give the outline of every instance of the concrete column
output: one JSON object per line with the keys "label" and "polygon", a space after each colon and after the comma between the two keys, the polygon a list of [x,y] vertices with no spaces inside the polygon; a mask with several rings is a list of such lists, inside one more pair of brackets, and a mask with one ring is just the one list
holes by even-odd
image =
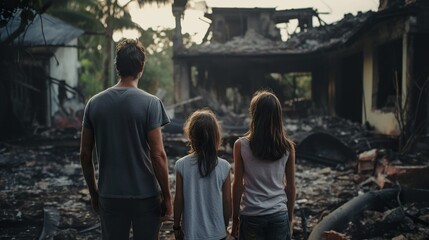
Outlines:
{"label": "concrete column", "polygon": [[[189,70],[185,61],[181,60],[174,60],[173,76],[174,92],[174,102],[177,103],[189,99],[190,86],[189,82],[190,82]],[[186,1],[178,1],[173,4],[172,9],[173,14],[175,18],[176,25],[174,34],[173,39],[173,56],[177,55],[178,51],[183,48],[183,41],[181,29],[181,20],[184,12],[184,8],[186,4]]]}
{"label": "concrete column", "polygon": [[183,39],[181,29],[181,21],[184,11],[184,7],[179,6],[175,6],[173,5],[172,9],[174,17],[175,17],[175,21],[176,27],[175,25],[175,30],[173,38],[173,50],[176,51],[179,49],[181,49],[183,46]]}
{"label": "concrete column", "polygon": [[174,73],[173,77],[174,89],[174,102],[176,103],[181,102],[190,98],[190,78],[189,69],[186,62],[182,60],[175,60],[174,63],[174,70],[173,68]]}

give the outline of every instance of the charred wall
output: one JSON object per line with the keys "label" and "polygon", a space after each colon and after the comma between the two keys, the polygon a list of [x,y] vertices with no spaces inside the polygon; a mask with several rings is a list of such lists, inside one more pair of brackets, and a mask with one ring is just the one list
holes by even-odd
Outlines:
{"label": "charred wall", "polygon": [[363,99],[362,95],[363,87],[363,52],[359,52],[352,55],[344,57],[340,62],[340,75],[336,84],[336,103],[335,101],[336,112],[338,116],[351,120],[355,122],[362,122],[362,103]]}
{"label": "charred wall", "polygon": [[318,64],[320,65],[316,65],[312,73],[312,98],[316,108],[327,112],[329,108],[329,76],[330,72],[328,68],[325,64]]}
{"label": "charred wall", "polygon": [[43,59],[37,59],[33,56],[29,57],[27,53],[23,53],[21,49],[13,47],[5,50],[0,58],[0,77],[1,75],[0,86],[1,99],[0,108],[1,113],[0,116],[1,131],[0,138],[6,139],[12,137],[21,135],[30,126],[34,123],[43,124],[47,124],[47,87],[46,70],[43,66]]}
{"label": "charred wall", "polygon": [[21,127],[17,118],[14,113],[10,94],[11,82],[11,77],[7,62],[10,62],[11,53],[10,49],[5,49],[1,49],[2,53],[0,59],[0,114],[0,140],[6,139],[16,134],[20,133]]}
{"label": "charred wall", "polygon": [[416,127],[422,129],[424,132],[429,133],[429,70],[428,66],[429,58],[429,33],[420,33],[412,36],[413,41],[412,46],[413,51],[412,66],[412,81],[416,83],[411,86],[411,92],[413,96],[410,103],[411,108],[410,112],[417,114],[410,117],[415,117],[416,123]]}

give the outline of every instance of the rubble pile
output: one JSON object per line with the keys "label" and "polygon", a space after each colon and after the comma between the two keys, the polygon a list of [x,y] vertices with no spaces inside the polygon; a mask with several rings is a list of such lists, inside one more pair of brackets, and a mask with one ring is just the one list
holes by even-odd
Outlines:
{"label": "rubble pile", "polygon": [[[46,129],[29,138],[6,143],[0,143],[0,239],[80,239],[85,240],[100,239],[100,225],[98,217],[92,210],[89,193],[85,184],[80,165],[79,156],[79,136],[77,131]],[[162,239],[174,239],[168,237],[172,227],[162,229]]]}
{"label": "rubble pile", "polygon": [[[100,234],[99,221],[96,214],[91,210],[90,199],[81,171],[79,160],[79,132],[41,130],[31,139],[4,143],[0,143],[0,239],[32,239],[41,237],[55,239],[99,239]],[[426,184],[427,168],[429,160],[427,151],[416,154],[400,155],[387,146],[395,146],[395,141],[388,137],[375,135],[369,128],[338,118],[322,116],[312,116],[307,118],[295,119],[288,119],[285,124],[289,134],[295,141],[298,147],[316,133],[328,134],[343,144],[355,154],[355,158],[333,164],[328,164],[317,161],[318,155],[314,158],[297,158],[296,170],[297,196],[294,223],[294,239],[307,239],[311,232],[320,222],[334,211],[355,198],[380,189],[406,187],[416,187],[418,183]],[[366,210],[359,214],[358,218],[350,221],[345,229],[327,232],[327,236],[356,239],[364,238],[371,239],[429,239],[429,203],[399,203],[394,199],[389,203],[381,210]],[[180,133],[165,133],[164,140],[169,160],[171,190],[174,195],[175,178],[173,171],[175,161],[187,153],[186,141]],[[232,162],[232,144],[238,136],[225,134],[224,139],[230,141],[221,148],[220,156]],[[161,229],[161,239],[174,239],[171,227],[173,223],[165,223]],[[332,156],[328,153],[322,153],[326,156]],[[395,225],[389,224],[393,220]]]}
{"label": "rubble pile", "polygon": [[[56,236],[63,236],[58,239],[82,239],[99,239],[87,230],[98,223],[90,209],[89,202],[89,194],[85,187],[79,164],[78,147],[57,147],[50,145],[30,146],[7,145],[2,144],[0,148],[0,169],[0,202],[1,210],[0,219],[1,231],[0,239],[32,239],[41,236],[43,227],[46,221],[52,221],[49,228],[45,230],[45,235]],[[55,219],[49,218],[50,215],[59,215]]]}
{"label": "rubble pile", "polygon": [[386,205],[392,205],[397,207],[387,208],[383,211],[376,211],[368,210],[363,212],[360,221],[350,222],[346,230],[348,236],[351,236],[352,239],[375,239],[379,237],[386,239],[403,240],[407,239],[420,240],[428,239],[429,235],[429,203],[407,204],[403,206],[396,206],[399,204],[392,200],[392,203],[386,203]]}
{"label": "rubble pile", "polygon": [[350,14],[345,15],[343,19],[333,24],[323,24],[320,26],[303,31],[292,35],[291,38],[286,41],[284,45],[284,48],[290,51],[294,50],[298,52],[309,52],[329,48],[345,42],[370,18],[375,12],[369,11],[364,13],[360,12],[354,16]]}
{"label": "rubble pile", "polygon": [[[306,239],[311,230],[325,217],[330,214],[336,209],[343,208],[345,203],[359,196],[385,188],[399,189],[403,187],[414,188],[428,188],[429,184],[425,177],[429,172],[429,153],[428,149],[404,155],[397,153],[397,141],[394,137],[378,135],[367,126],[363,126],[340,118],[325,116],[313,116],[301,119],[288,119],[286,125],[289,133],[297,144],[297,188],[298,192],[295,230],[297,239]],[[391,211],[399,211],[400,201],[396,197],[380,202],[383,206],[382,210],[375,211],[365,210],[348,223],[348,227],[341,232],[326,231],[324,235],[327,239],[427,239],[429,235],[429,227],[427,220],[429,201],[421,203],[405,204],[400,209],[409,218],[397,218],[393,225],[387,223],[384,216],[390,215]],[[336,156],[329,151],[336,151],[340,147],[345,147],[355,154],[354,158],[333,164],[320,161],[321,154],[315,153],[306,153],[316,157],[299,157],[299,150],[312,136],[318,136],[316,144],[323,146],[322,152],[322,156]],[[325,143],[326,139],[320,138],[320,132],[339,141]],[[368,209],[365,205],[361,209]],[[330,149],[329,143],[333,145]]]}

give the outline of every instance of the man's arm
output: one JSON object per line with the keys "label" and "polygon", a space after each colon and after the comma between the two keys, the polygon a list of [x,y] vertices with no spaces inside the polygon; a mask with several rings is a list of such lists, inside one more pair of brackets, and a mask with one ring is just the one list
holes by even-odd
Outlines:
{"label": "man's arm", "polygon": [[173,227],[176,240],[180,240],[184,238],[183,233],[181,226],[181,221],[183,209],[183,179],[179,172],[178,173],[176,169],[176,191],[174,201],[174,222]]}
{"label": "man's arm", "polygon": [[92,130],[89,128],[82,127],[82,131],[81,136],[80,157],[80,161],[85,181],[88,187],[91,198],[92,205],[94,210],[98,213],[98,189],[95,176],[95,169],[92,157],[92,154],[95,142]]}
{"label": "man's arm", "polygon": [[153,167],[155,175],[160,186],[165,202],[166,206],[166,212],[163,220],[167,220],[172,217],[173,211],[171,194],[169,186],[169,175],[167,157],[164,148],[162,138],[161,128],[159,127],[152,130],[148,133],[148,141],[150,148],[150,154]]}

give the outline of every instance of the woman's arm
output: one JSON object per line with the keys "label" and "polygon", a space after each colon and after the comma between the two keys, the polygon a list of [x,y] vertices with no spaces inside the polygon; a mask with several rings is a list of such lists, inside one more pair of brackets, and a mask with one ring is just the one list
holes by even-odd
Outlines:
{"label": "woman's arm", "polygon": [[231,187],[230,170],[228,170],[228,174],[224,183],[223,184],[222,188],[223,194],[222,193],[223,199],[223,211],[225,227],[227,230],[227,228],[229,224],[229,220],[231,216]]}
{"label": "woman's arm", "polygon": [[294,207],[296,195],[295,176],[295,150],[293,145],[292,145],[288,161],[287,162],[285,171],[286,175],[286,185],[285,190],[287,197],[288,200],[287,205],[291,231],[291,236],[293,232]]}
{"label": "woman's arm", "polygon": [[184,234],[181,228],[181,220],[183,209],[183,179],[179,172],[178,173],[176,169],[176,191],[174,201],[174,223],[173,227],[176,240],[184,239],[183,238]]}
{"label": "woman's arm", "polygon": [[234,145],[233,157],[234,159],[234,178],[232,186],[232,200],[233,204],[232,215],[232,230],[231,235],[236,238],[238,237],[239,221],[239,215],[241,198],[244,190],[243,181],[244,167],[243,160],[241,154],[241,144],[239,140],[237,140]]}

